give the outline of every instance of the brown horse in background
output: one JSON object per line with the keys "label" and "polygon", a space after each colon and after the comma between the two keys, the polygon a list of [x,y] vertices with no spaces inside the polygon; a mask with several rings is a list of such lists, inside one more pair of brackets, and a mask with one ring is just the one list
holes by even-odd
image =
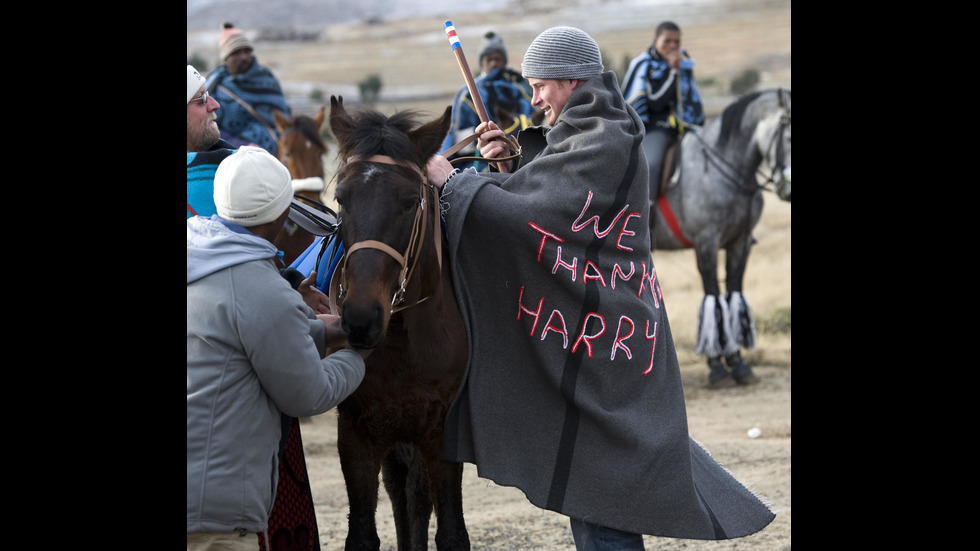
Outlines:
{"label": "brown horse in background", "polygon": [[[325,117],[325,106],[321,106],[314,117],[300,115],[290,119],[277,110],[274,111],[277,129],[280,134],[278,145],[278,156],[291,174],[294,193],[322,203],[321,196],[325,188],[323,157],[329,150],[320,133]],[[291,221],[287,220],[275,241],[276,247],[284,252],[283,262],[288,266],[313,243],[315,236],[304,230]]]}
{"label": "brown horse in background", "polygon": [[412,111],[403,111],[390,117],[366,108],[351,114],[342,106],[342,98],[331,97],[330,128],[339,145],[340,161],[336,191],[341,222],[338,232],[346,253],[334,272],[328,295],[336,302],[351,346],[375,349],[366,360],[366,374],[358,389],[338,406],[338,449],[349,502],[349,527],[345,550],[378,550],[380,544],[376,523],[380,471],[392,505],[399,551],[427,550],[429,520],[434,508],[437,520],[436,545],[439,551],[471,549],[462,511],[462,464],[442,460],[443,427],[447,409],[461,382],[468,356],[467,337],[451,282],[447,246],[441,233],[438,192],[427,180],[424,168],[429,158],[438,152],[450,126],[451,106],[439,119],[420,125]]}

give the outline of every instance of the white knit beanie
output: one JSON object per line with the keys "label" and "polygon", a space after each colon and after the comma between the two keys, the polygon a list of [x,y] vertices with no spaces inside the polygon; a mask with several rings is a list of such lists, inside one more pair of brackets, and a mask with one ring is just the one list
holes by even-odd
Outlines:
{"label": "white knit beanie", "polygon": [[521,65],[523,78],[556,79],[579,79],[586,80],[602,73],[603,67],[600,50],[593,38],[580,29],[566,26],[559,26],[544,30],[528,47]]}
{"label": "white knit beanie", "polygon": [[205,81],[205,80],[193,66],[187,64],[187,104],[191,101]]}
{"label": "white knit beanie", "polygon": [[290,174],[282,162],[262,148],[254,146],[243,146],[220,162],[214,176],[214,201],[218,215],[224,219],[246,227],[254,226],[274,221],[288,209],[293,196]]}

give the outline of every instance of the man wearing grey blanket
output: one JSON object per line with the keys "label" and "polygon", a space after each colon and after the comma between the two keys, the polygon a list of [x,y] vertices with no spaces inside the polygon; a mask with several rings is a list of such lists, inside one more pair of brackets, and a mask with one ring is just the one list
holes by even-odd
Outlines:
{"label": "man wearing grey blanket", "polygon": [[[588,34],[574,27],[553,27],[540,34],[529,47],[520,67],[534,90],[533,104],[546,114],[545,124],[520,132],[521,158],[497,163],[496,172],[455,171],[445,158],[435,155],[427,166],[429,181],[439,187],[455,290],[467,328],[470,350],[465,379],[447,414],[443,458],[476,464],[479,475],[501,485],[519,487],[533,505],[568,516],[578,551],[644,550],[643,534],[701,540],[733,539],[756,533],[773,521],[774,513],[688,433],[683,389],[662,292],[650,255],[648,167],[642,145],[644,127],[633,108],[626,104],[613,71],[604,72],[599,47]],[[477,126],[481,154],[491,160],[510,153],[499,128],[492,122]]]}

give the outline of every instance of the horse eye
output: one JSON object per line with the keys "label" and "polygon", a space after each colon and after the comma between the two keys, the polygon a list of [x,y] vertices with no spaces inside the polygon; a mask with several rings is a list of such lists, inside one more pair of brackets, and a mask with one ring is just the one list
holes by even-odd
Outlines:
{"label": "horse eye", "polygon": [[402,210],[402,214],[413,214],[417,208],[418,202],[418,198],[414,198],[403,203]]}

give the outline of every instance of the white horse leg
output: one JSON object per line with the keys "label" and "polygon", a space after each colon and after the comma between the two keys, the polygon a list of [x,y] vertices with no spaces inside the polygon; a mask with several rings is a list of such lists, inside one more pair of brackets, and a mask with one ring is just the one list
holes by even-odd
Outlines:
{"label": "white horse leg", "polygon": [[754,374],[750,366],[740,356],[738,344],[750,349],[755,349],[755,340],[756,334],[754,321],[749,306],[743,295],[737,291],[727,293],[728,305],[727,312],[728,318],[726,322],[733,334],[733,341],[736,341],[735,352],[726,355],[725,360],[731,370],[731,374],[738,384],[752,384],[758,382],[758,378]]}
{"label": "white horse leg", "polygon": [[717,358],[723,355],[728,355],[738,352],[738,344],[733,340],[728,320],[728,306],[724,300],[719,300],[718,296],[708,294],[703,298],[699,313],[699,325],[695,353],[705,355],[711,358]]}
{"label": "white horse leg", "polygon": [[695,351],[698,354],[703,354],[708,356],[707,362],[709,367],[708,383],[710,388],[724,388],[734,386],[737,381],[720,360],[722,355],[729,356],[734,347],[734,353],[738,354],[738,345],[734,343],[731,337],[727,321],[727,305],[715,295],[705,295],[701,305],[699,315],[699,325]]}
{"label": "white horse leg", "polygon": [[731,335],[734,350],[726,354],[725,360],[735,380],[740,384],[751,384],[759,381],[752,372],[751,367],[742,360],[739,350],[739,345],[751,350],[755,349],[756,339],[756,328],[749,304],[741,292],[744,274],[751,245],[754,241],[749,233],[727,248],[726,261],[726,286],[727,292],[722,302],[727,303],[726,322]]}
{"label": "white horse leg", "polygon": [[726,295],[728,310],[728,323],[734,342],[743,347],[749,350],[754,350],[756,346],[756,339],[757,335],[755,322],[749,305],[747,300],[741,292],[737,291],[729,291]]}

